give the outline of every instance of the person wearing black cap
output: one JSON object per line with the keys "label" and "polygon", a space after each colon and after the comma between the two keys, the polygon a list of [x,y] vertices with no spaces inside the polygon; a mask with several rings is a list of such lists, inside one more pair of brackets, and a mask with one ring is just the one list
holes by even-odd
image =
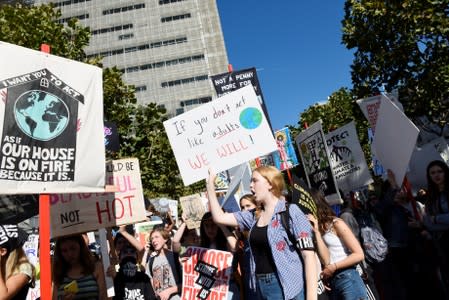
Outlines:
{"label": "person wearing black cap", "polygon": [[34,285],[34,269],[32,265],[28,260],[22,247],[27,238],[27,234],[16,225],[0,225],[0,291],[1,299],[8,299],[19,300],[26,299],[29,287]]}

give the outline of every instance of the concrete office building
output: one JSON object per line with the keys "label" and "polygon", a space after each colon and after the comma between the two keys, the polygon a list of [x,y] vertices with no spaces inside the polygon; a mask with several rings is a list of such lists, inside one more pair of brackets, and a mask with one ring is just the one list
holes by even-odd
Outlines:
{"label": "concrete office building", "polygon": [[61,0],[57,1],[35,0],[35,5],[52,2],[62,13],[61,22],[66,22],[71,18],[78,18],[82,24],[90,28],[92,34],[89,46],[85,50],[88,56],[102,55],[104,67],[116,66],[124,72],[123,78],[126,83],[135,85],[137,98],[140,103],[154,102],[166,108],[170,116],[176,115],[212,100],[216,95],[209,76],[227,71],[228,61],[217,6],[215,0]]}

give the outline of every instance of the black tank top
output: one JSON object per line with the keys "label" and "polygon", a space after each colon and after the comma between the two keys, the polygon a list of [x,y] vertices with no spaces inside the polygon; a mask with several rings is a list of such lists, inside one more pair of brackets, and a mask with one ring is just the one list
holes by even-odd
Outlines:
{"label": "black tank top", "polygon": [[268,226],[259,227],[255,225],[252,230],[249,238],[250,242],[251,249],[255,260],[256,270],[256,274],[263,274],[274,273],[276,269],[272,255],[271,250],[269,243],[267,234],[267,230]]}

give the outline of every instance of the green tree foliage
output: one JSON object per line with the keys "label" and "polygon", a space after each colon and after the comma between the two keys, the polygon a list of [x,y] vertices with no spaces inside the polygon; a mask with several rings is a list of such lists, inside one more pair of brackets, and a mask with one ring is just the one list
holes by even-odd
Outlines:
{"label": "green tree foliage", "polygon": [[425,115],[442,127],[446,124],[449,112],[449,0],[405,0],[401,1],[365,0],[347,0],[345,4],[345,16],[343,22],[343,42],[347,48],[356,50],[352,67],[352,79],[355,96],[359,98],[370,96],[383,90],[390,91],[398,87],[400,100],[403,104],[407,114],[411,117]]}
{"label": "green tree foliage", "polygon": [[[121,146],[119,153],[107,153],[108,158],[117,159],[117,158],[134,157],[138,158],[142,175],[142,181],[145,195],[149,197],[165,196],[175,199],[180,196],[190,194],[204,189],[204,183],[184,187],[181,180],[177,166],[162,123],[166,119],[165,110],[158,107],[153,103],[144,106],[137,104],[134,87],[123,83],[121,72],[116,68],[105,68],[103,74],[104,119],[115,123],[118,129]],[[69,21],[66,27],[56,22],[61,16],[60,11],[53,9],[51,5],[31,6],[24,6],[20,4],[10,5],[4,5],[0,4],[0,40],[33,49],[39,50],[42,43],[50,44],[52,54],[100,66],[100,58],[87,61],[83,48],[89,44],[90,32],[89,28],[84,27],[74,19]]]}
{"label": "green tree foliage", "polygon": [[370,157],[370,150],[368,144],[368,137],[367,133],[368,123],[355,100],[356,100],[352,93],[346,88],[342,88],[330,95],[327,102],[322,104],[316,104],[310,107],[302,113],[300,115],[299,129],[303,130],[310,125],[321,119],[324,133],[327,133],[340,127],[352,121],[355,121],[358,137],[364,151],[366,158]]}

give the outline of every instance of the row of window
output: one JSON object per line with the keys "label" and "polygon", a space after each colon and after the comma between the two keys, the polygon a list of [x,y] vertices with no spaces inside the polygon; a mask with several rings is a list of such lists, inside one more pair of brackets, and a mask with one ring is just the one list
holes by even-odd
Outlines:
{"label": "row of window", "polygon": [[135,92],[140,92],[145,91],[147,90],[147,86],[145,85],[141,85],[143,86],[139,86],[135,87]]}
{"label": "row of window", "polygon": [[173,3],[177,2],[186,1],[184,0],[160,0],[159,3],[159,5],[161,5]]}
{"label": "row of window", "polygon": [[66,18],[59,19],[57,22],[61,24],[66,23],[70,20],[72,19],[76,19],[80,20],[87,19],[89,18],[89,14],[83,14],[81,15],[68,17]]}
{"label": "row of window", "polygon": [[184,57],[171,60],[164,61],[152,63],[136,66],[132,66],[125,69],[120,70],[126,73],[131,73],[146,70],[155,68],[159,68],[167,66],[172,66],[174,65],[186,63],[194,61],[204,60],[204,54],[200,54],[202,55],[199,55]]}
{"label": "row of window", "polygon": [[162,23],[169,22],[173,21],[180,20],[188,18],[191,18],[191,14],[190,13],[186,13],[186,14],[171,16],[166,17],[162,17],[161,20]]}
{"label": "row of window", "polygon": [[186,106],[190,106],[198,104],[202,104],[210,102],[212,99],[211,95],[206,97],[204,97],[193,99],[185,100],[180,102],[180,104],[182,107]]}
{"label": "row of window", "polygon": [[92,0],[67,0],[65,1],[55,2],[54,5],[56,7],[58,7],[70,5],[74,4],[88,2]]}
{"label": "row of window", "polygon": [[200,75],[193,77],[180,79],[171,81],[163,82],[161,83],[161,87],[164,88],[170,87],[178,85],[192,83],[192,82],[208,80],[208,75]]}
{"label": "row of window", "polygon": [[126,34],[120,35],[118,36],[119,40],[123,40],[130,39],[134,37],[134,34],[132,33],[128,33],[130,34]]}
{"label": "row of window", "polygon": [[116,49],[114,50],[106,51],[89,55],[88,56],[89,58],[99,56],[105,57],[127,53],[155,48],[162,47],[160,46],[165,46],[182,43],[186,43],[188,38],[184,37],[179,38],[155,42],[150,44],[145,44],[132,47]]}
{"label": "row of window", "polygon": [[91,31],[92,35],[102,34],[105,33],[117,31],[129,29],[131,29],[133,28],[133,24],[124,24],[126,25],[121,25],[104,28],[98,29]]}
{"label": "row of window", "polygon": [[104,14],[102,15],[107,15],[124,12],[133,10],[145,8],[145,4],[143,3],[139,4],[138,4],[122,7],[109,9],[102,12]]}

